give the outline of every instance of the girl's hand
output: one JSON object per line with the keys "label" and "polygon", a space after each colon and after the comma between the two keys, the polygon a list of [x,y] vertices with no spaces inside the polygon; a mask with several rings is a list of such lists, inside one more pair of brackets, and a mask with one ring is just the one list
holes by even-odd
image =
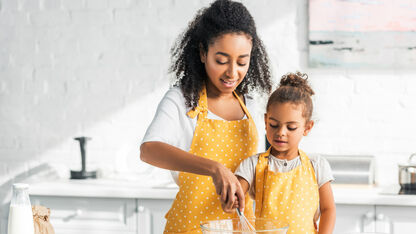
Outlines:
{"label": "girl's hand", "polygon": [[213,175],[211,176],[216,189],[216,193],[221,196],[220,197],[222,207],[225,212],[231,212],[235,206],[241,207],[239,208],[243,210],[244,208],[245,200],[244,193],[240,184],[237,178],[229,169],[222,165],[223,164],[218,163],[218,166]]}

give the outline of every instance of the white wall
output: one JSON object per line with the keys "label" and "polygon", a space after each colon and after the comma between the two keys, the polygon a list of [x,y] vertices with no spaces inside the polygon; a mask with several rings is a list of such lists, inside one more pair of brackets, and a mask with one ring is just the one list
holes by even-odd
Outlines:
{"label": "white wall", "polygon": [[[80,169],[79,145],[71,138],[83,135],[93,137],[87,147],[88,169],[98,168],[107,175],[116,175],[128,173],[151,174],[163,173],[168,177],[167,171],[151,169],[140,161],[138,145],[154,113],[157,104],[169,85],[168,67],[170,47],[200,7],[208,5],[210,1],[171,0],[0,0],[0,197],[9,192],[11,183],[28,179],[41,181],[47,177],[67,177],[70,169]],[[261,0],[251,1],[245,0],[246,4],[256,21],[259,33],[268,49],[276,81],[285,72],[299,70],[308,72],[316,94],[315,128],[301,145],[306,152],[333,154],[371,154],[377,156],[377,182],[381,184],[397,183],[397,163],[403,161],[415,150],[416,114],[416,72],[391,70],[369,71],[335,70],[307,70],[307,0]]]}

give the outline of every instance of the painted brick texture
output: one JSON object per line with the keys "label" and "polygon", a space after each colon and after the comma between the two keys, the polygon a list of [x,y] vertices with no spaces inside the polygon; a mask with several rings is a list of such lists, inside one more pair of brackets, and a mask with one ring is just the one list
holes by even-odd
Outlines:
{"label": "painted brick texture", "polygon": [[[99,169],[106,173],[134,173],[139,176],[143,172],[162,173],[166,171],[151,168],[140,162],[138,146],[161,98],[169,86],[170,76],[168,72],[170,48],[199,8],[208,5],[210,1],[169,0],[165,1],[135,0],[0,0],[0,183],[0,194],[6,193],[11,183],[39,175],[35,168],[51,169],[58,177],[68,176],[69,169],[80,169],[79,145],[71,138],[83,135],[93,137],[87,147],[88,168]],[[360,71],[338,70],[308,70],[307,65],[307,0],[260,1],[243,1],[252,13],[256,21],[259,33],[269,53],[276,83],[281,75],[287,72],[299,70],[308,72],[315,92],[315,127],[310,135],[302,142],[302,147],[306,152],[330,154],[369,154],[377,156],[377,182],[381,184],[397,183],[397,163],[403,161],[415,150],[416,88],[415,71]]]}

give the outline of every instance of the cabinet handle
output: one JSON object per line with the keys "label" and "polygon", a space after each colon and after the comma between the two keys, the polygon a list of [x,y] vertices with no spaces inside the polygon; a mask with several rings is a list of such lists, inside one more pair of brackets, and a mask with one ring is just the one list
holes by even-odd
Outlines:
{"label": "cabinet handle", "polygon": [[361,232],[374,231],[372,225],[373,224],[374,226],[375,217],[375,213],[370,211],[371,212],[368,212],[361,217]]}
{"label": "cabinet handle", "polygon": [[145,207],[140,205],[139,207],[138,205],[138,209],[137,209],[139,213],[143,213],[145,211]]}
{"label": "cabinet handle", "polygon": [[389,218],[382,213],[378,214],[377,213],[376,220],[376,227],[377,231],[383,231],[385,233],[392,233],[392,226]]}
{"label": "cabinet handle", "polygon": [[76,217],[82,215],[83,211],[81,209],[77,209],[73,214],[69,215],[68,216],[63,218],[63,221],[66,222],[67,222]]}
{"label": "cabinet handle", "polygon": [[374,219],[374,213],[372,212],[368,212],[364,215],[364,219],[366,220],[370,220]]}
{"label": "cabinet handle", "polygon": [[377,221],[383,221],[387,218],[384,216],[385,215],[381,213],[377,215],[376,218]]}

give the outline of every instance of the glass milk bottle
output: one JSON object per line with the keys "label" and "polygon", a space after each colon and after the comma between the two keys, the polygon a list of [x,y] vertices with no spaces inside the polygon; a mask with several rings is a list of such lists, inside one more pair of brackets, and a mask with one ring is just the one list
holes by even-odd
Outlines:
{"label": "glass milk bottle", "polygon": [[30,202],[29,197],[28,190],[29,186],[26,184],[17,183],[19,184],[13,184],[13,192],[10,206],[8,222],[8,234],[34,234],[34,227],[32,211]]}

